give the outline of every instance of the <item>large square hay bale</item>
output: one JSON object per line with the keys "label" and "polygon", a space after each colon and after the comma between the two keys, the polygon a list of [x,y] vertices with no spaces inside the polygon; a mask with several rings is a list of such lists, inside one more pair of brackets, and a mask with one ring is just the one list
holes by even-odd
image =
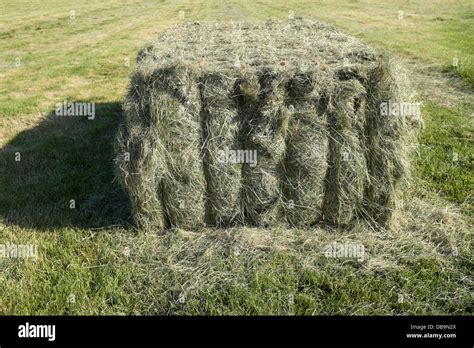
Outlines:
{"label": "large square hay bale", "polygon": [[118,136],[117,149],[120,178],[131,198],[135,220],[140,226],[195,228],[205,225],[226,226],[237,224],[268,226],[281,222],[296,226],[309,226],[320,223],[346,225],[359,218],[384,227],[390,220],[396,198],[397,187],[408,170],[407,155],[419,114],[385,114],[380,111],[384,103],[412,103],[409,87],[405,86],[402,74],[394,69],[392,62],[357,40],[319,22],[295,20],[245,24],[238,23],[190,24],[170,29],[140,51],[124,105],[125,119]]}

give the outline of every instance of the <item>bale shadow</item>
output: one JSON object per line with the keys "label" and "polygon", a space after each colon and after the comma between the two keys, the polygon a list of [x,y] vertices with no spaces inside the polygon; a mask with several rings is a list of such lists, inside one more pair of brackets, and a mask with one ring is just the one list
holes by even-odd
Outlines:
{"label": "bale shadow", "polygon": [[114,154],[113,143],[115,134],[122,118],[121,106],[119,102],[95,104],[95,119],[89,119],[85,116],[56,116],[54,110],[37,127],[21,132],[0,150],[0,219],[5,223],[27,228],[46,230],[63,227],[90,228],[102,228],[114,226],[131,226],[130,202],[127,196],[114,179]]}

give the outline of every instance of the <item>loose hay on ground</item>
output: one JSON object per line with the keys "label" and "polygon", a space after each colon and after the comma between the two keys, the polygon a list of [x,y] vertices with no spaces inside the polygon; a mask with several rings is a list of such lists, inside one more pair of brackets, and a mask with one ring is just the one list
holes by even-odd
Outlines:
{"label": "loose hay on ground", "polygon": [[[413,185],[403,198],[408,203],[401,208],[399,217],[391,230],[379,231],[360,221],[348,230],[340,228],[327,229],[318,227],[301,229],[236,227],[224,229],[204,229],[196,233],[178,229],[164,235],[151,234],[138,236],[126,233],[119,234],[120,243],[116,248],[130,247],[130,256],[125,262],[133,265],[134,280],[127,284],[147,309],[146,314],[233,314],[241,315],[253,313],[253,296],[263,296],[266,302],[260,305],[261,314],[288,314],[292,311],[284,306],[292,295],[302,310],[312,309],[318,315],[333,314],[328,303],[333,295],[350,296],[350,301],[336,300],[338,314],[415,314],[468,313],[471,296],[468,290],[474,286],[467,269],[459,267],[460,263],[472,263],[469,225],[452,206],[434,197],[418,198],[426,194]],[[327,247],[335,243],[341,245],[364,246],[364,254],[358,258],[326,256]],[[375,292],[360,294],[354,284],[347,285],[350,275],[367,280],[367,284],[358,284]],[[426,285],[422,274],[430,271],[429,265],[436,265],[437,269]],[[397,296],[402,293],[417,297],[405,297],[406,303],[397,305]],[[303,301],[306,292],[315,302]],[[373,295],[378,303],[372,303],[366,296]],[[178,303],[179,296],[185,296],[185,303]],[[423,293],[415,294],[418,288],[423,288]],[[382,296],[376,294],[386,288]],[[310,312],[296,312],[300,314],[313,314]],[[418,275],[421,266],[424,271]],[[443,301],[440,296],[448,296]],[[238,304],[239,299],[246,300]],[[447,272],[449,281],[444,276]]]}

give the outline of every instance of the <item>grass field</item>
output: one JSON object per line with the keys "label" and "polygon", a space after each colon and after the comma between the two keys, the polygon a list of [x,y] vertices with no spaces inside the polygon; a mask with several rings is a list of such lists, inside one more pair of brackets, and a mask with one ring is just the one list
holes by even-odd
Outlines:
{"label": "grass field", "polygon": [[[38,260],[0,259],[0,314],[409,314],[473,314],[472,245],[474,75],[474,6],[472,1],[416,0],[384,1],[369,0],[335,1],[230,0],[136,1],[36,0],[11,2],[0,0],[0,243],[32,244],[38,246]],[[396,223],[390,231],[374,231],[357,225],[352,231],[292,230],[277,228],[268,231],[248,228],[228,230],[173,231],[164,236],[135,230],[130,221],[129,201],[114,180],[113,136],[121,119],[121,104],[138,49],[165,29],[181,21],[177,14],[185,10],[185,21],[249,21],[288,17],[288,11],[328,22],[402,61],[423,104],[424,128],[419,138],[420,146],[412,161],[415,174],[407,185]],[[64,100],[96,102],[96,119],[53,117],[54,105]],[[366,254],[363,260],[327,258],[322,250],[332,242],[364,245]],[[76,203],[75,209],[69,208],[72,198]]]}

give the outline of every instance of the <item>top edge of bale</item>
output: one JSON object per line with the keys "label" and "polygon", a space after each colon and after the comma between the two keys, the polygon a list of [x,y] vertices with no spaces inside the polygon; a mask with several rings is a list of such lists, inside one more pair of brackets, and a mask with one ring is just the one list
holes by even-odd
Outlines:
{"label": "top edge of bale", "polygon": [[180,63],[194,68],[200,71],[212,70],[219,71],[227,71],[231,74],[238,72],[252,71],[267,66],[279,71],[295,70],[293,71],[329,70],[350,65],[368,65],[383,58],[381,54],[359,40],[336,30],[334,27],[318,21],[306,19],[293,20],[272,20],[264,22],[217,22],[213,23],[201,22],[185,23],[179,26],[172,27],[161,33],[159,37],[145,45],[137,56],[137,62],[140,67],[148,64],[165,66]]}

